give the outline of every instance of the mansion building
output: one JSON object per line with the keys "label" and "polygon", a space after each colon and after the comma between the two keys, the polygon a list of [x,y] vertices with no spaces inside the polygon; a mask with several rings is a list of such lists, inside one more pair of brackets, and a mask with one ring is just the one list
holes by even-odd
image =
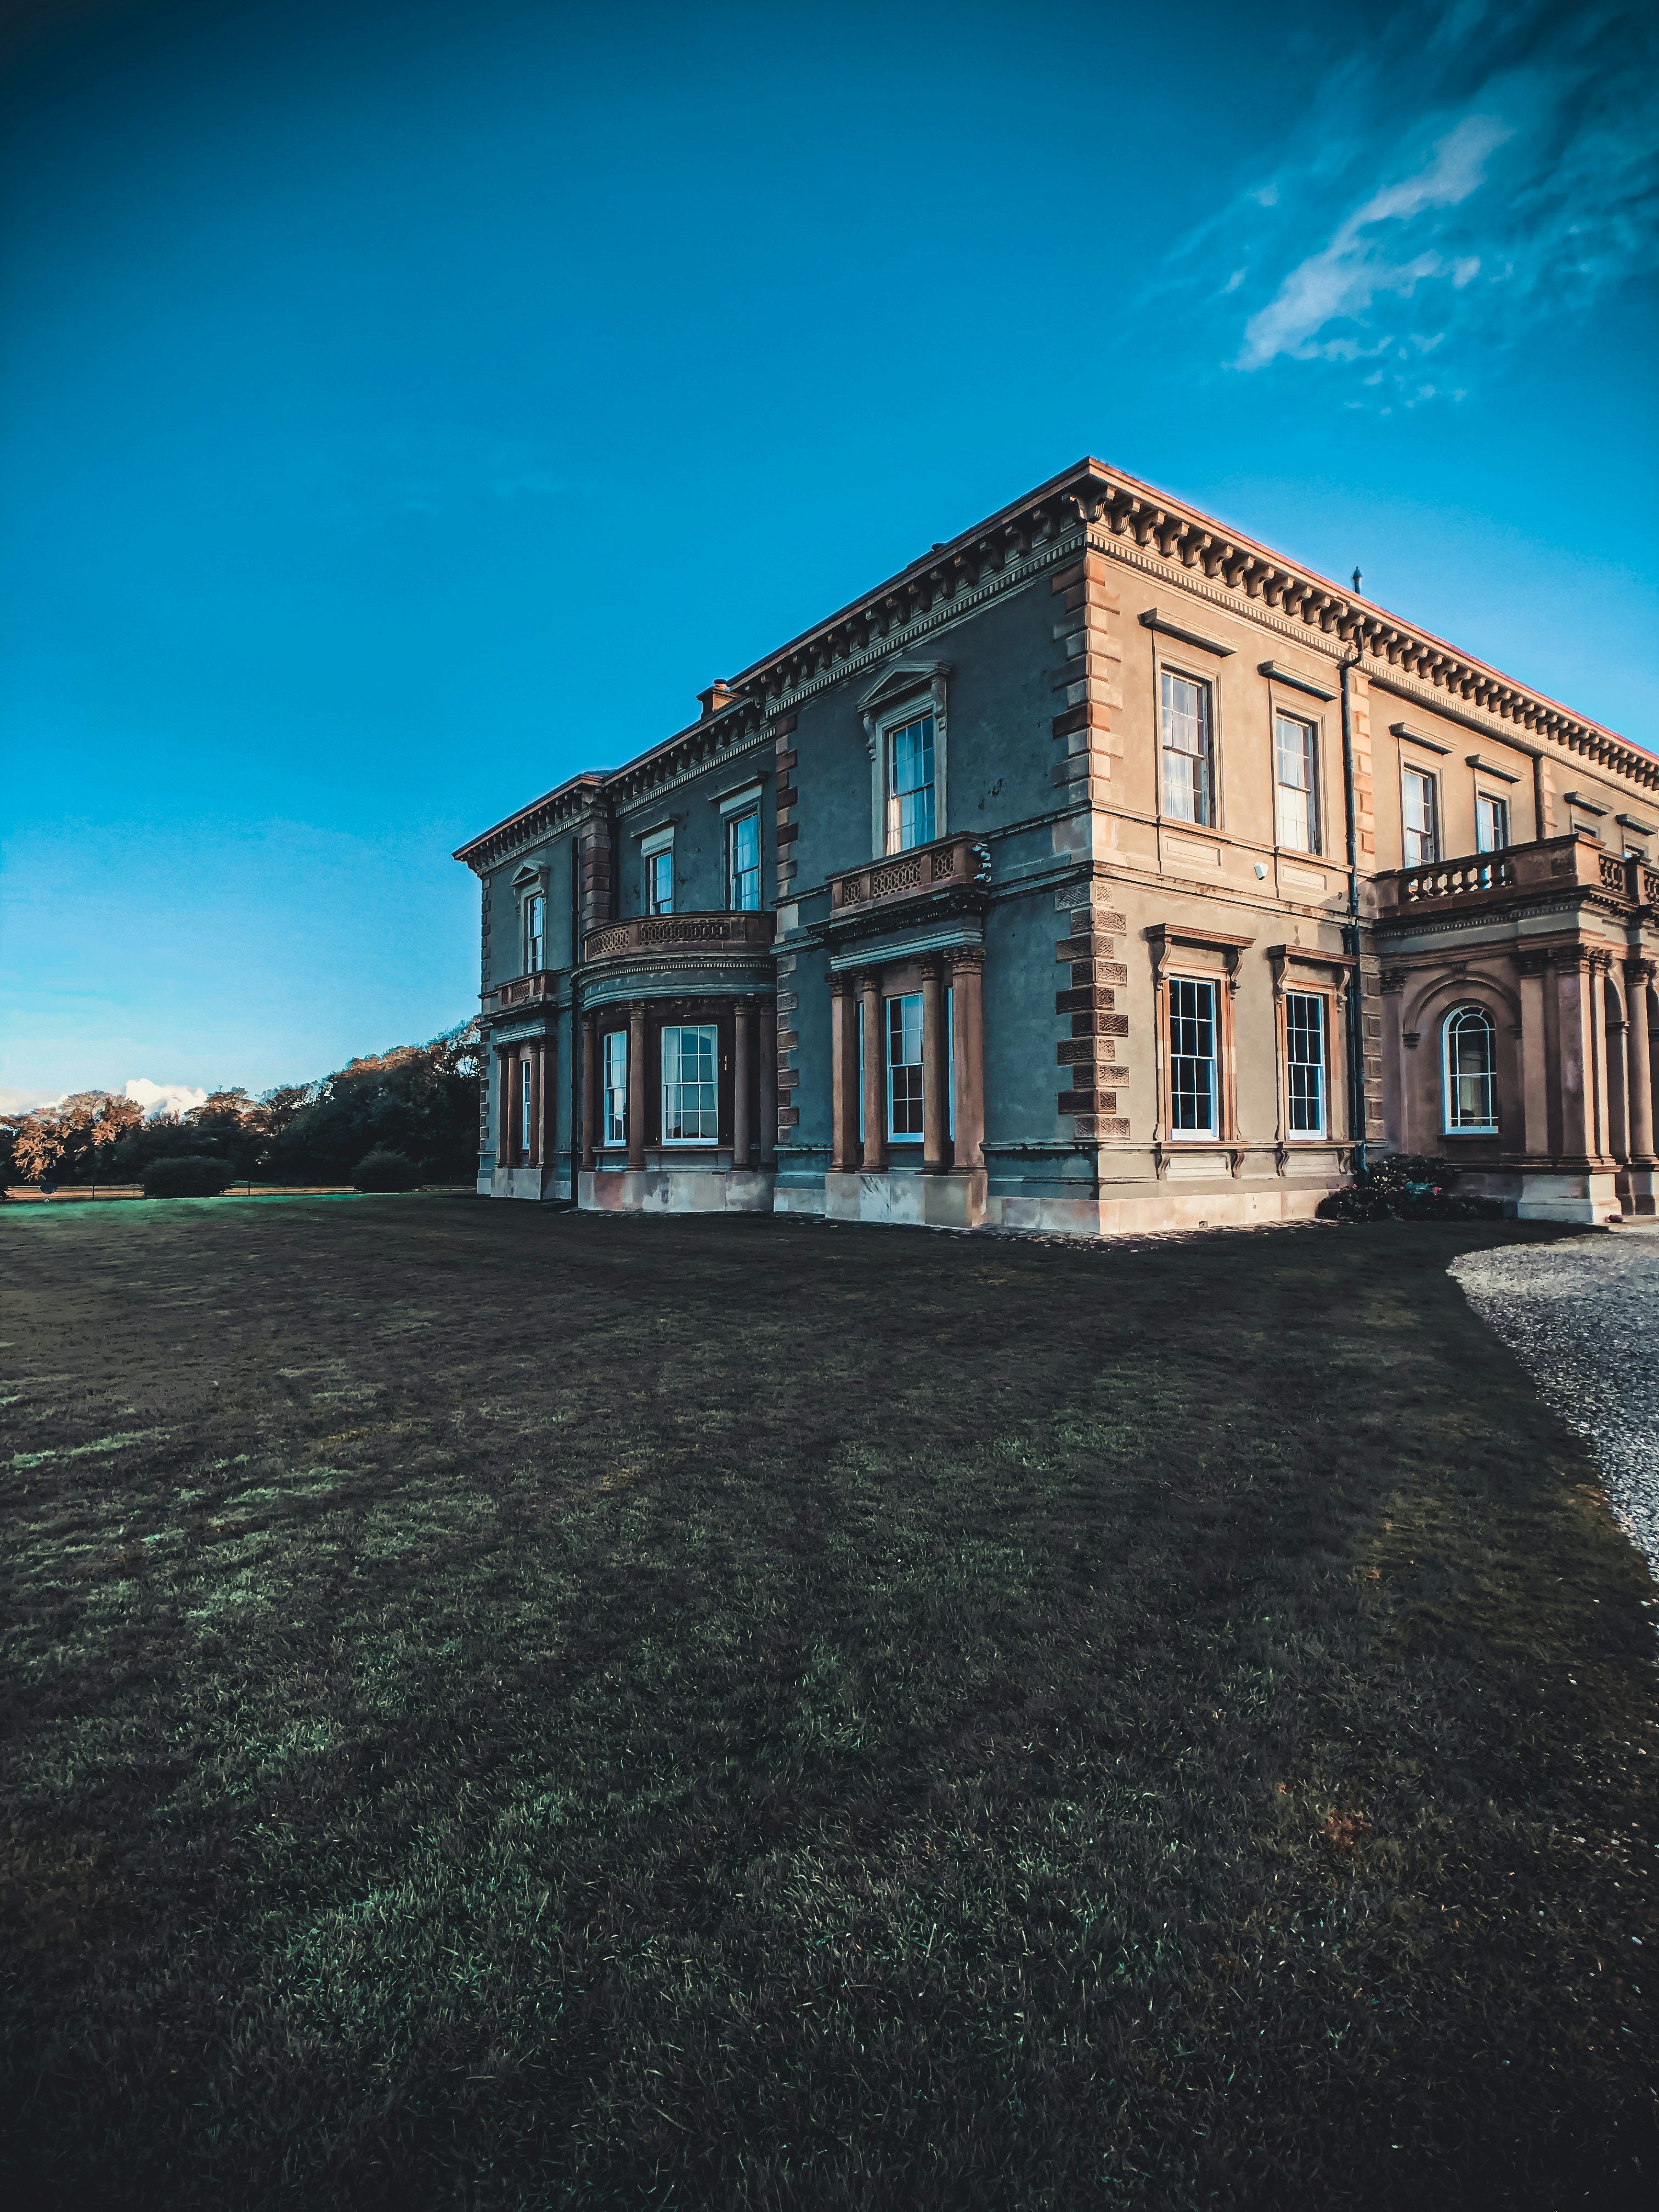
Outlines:
{"label": "mansion building", "polygon": [[615,769],[581,773],[459,848],[482,887],[480,1192],[596,1209],[807,1212],[842,1219],[1092,1234],[1301,1218],[1378,1152],[1436,1152],[1522,1217],[1588,1221],[1655,1212],[1659,1009],[1659,759],[1212,519],[1092,459],[1081,462],[702,696],[699,720]]}

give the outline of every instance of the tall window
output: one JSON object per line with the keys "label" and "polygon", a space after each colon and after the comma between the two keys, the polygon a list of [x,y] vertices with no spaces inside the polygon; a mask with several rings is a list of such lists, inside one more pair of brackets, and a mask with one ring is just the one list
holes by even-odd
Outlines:
{"label": "tall window", "polygon": [[544,967],[545,936],[545,896],[538,892],[530,897],[526,906],[526,972],[534,974]]}
{"label": "tall window", "polygon": [[1407,767],[1402,772],[1402,805],[1404,835],[1404,863],[1408,868],[1432,865],[1440,860],[1437,778],[1430,772]]}
{"label": "tall window", "polygon": [[894,853],[931,842],[935,835],[934,719],[931,713],[889,732],[887,741],[888,787],[886,814],[886,850]]}
{"label": "tall window", "polygon": [[1322,851],[1316,775],[1316,731],[1313,725],[1298,718],[1279,714],[1275,722],[1276,811],[1277,842],[1280,846],[1311,854]]}
{"label": "tall window", "polygon": [[671,848],[649,854],[646,860],[648,913],[654,915],[671,915],[674,909],[674,876],[672,851]]}
{"label": "tall window", "polygon": [[730,909],[736,911],[757,911],[760,902],[760,839],[758,811],[751,811],[737,817],[726,824]]}
{"label": "tall window", "polygon": [[1466,1006],[1452,1012],[1444,1024],[1444,1122],[1448,1133],[1496,1133],[1497,1128],[1495,1064],[1495,1030],[1490,1017],[1480,1007]]}
{"label": "tall window", "polygon": [[605,1034],[603,1042],[604,1111],[604,1141],[608,1146],[627,1143],[628,1036],[624,1030]]}
{"label": "tall window", "polygon": [[1317,994],[1287,993],[1285,1000],[1287,1082],[1290,1130],[1293,1134],[1323,1135],[1327,1127],[1325,1000]]}
{"label": "tall window", "polygon": [[890,1139],[900,1142],[921,1139],[923,1134],[922,998],[919,993],[889,998],[886,1001],[888,1024],[888,1133]]}
{"label": "tall window", "polygon": [[1162,721],[1164,765],[1164,811],[1177,820],[1207,825],[1212,822],[1212,775],[1210,691],[1207,685],[1164,671],[1162,676]]}
{"label": "tall window", "polygon": [[665,1143],[711,1143],[718,1141],[719,1127],[716,1082],[717,1029],[711,1025],[666,1025],[662,1031],[662,1133]]}
{"label": "tall window", "polygon": [[1510,842],[1509,805],[1505,799],[1486,793],[1478,793],[1476,803],[1476,850],[1482,853],[1495,853],[1504,850]]}
{"label": "tall window", "polygon": [[532,1063],[527,1053],[519,1059],[517,1111],[516,1150],[520,1156],[526,1157],[532,1148],[533,1089],[532,1083]]}
{"label": "tall window", "polygon": [[1171,1128],[1176,1133],[1214,1134],[1217,1126],[1216,986],[1211,982],[1176,977],[1169,982]]}

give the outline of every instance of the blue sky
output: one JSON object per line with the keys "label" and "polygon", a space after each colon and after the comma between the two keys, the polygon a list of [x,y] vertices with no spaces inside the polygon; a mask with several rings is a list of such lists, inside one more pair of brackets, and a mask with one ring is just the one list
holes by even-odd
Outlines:
{"label": "blue sky", "polygon": [[249,0],[241,7],[37,3],[6,58],[0,322],[0,715],[3,727],[3,1082],[14,1101],[89,1085],[289,1081],[453,1024],[476,1006],[475,886],[449,849],[580,766],[610,766],[691,719],[696,691],[1088,451],[1334,574],[1363,567],[1367,594],[1644,744],[1659,732],[1659,632],[1647,532],[1655,500],[1659,43],[1652,7],[1328,7],[1310,26],[1223,4],[575,9],[499,0]]}

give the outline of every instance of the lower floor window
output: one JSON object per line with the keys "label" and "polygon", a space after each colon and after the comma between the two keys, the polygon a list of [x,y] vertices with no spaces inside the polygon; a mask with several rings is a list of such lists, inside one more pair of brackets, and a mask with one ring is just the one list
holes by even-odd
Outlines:
{"label": "lower floor window", "polygon": [[662,1135],[666,1143],[710,1143],[718,1141],[719,1129],[716,1085],[716,1028],[713,1024],[665,1026],[661,1034],[663,1116]]}
{"label": "lower floor window", "polygon": [[1478,1006],[1465,1006],[1451,1012],[1444,1027],[1444,1091],[1445,1128],[1449,1132],[1496,1133],[1497,1126],[1495,1071],[1495,1030],[1488,1015]]}
{"label": "lower floor window", "polygon": [[921,1140],[923,1132],[922,995],[918,993],[887,999],[889,1137],[895,1141]]}
{"label": "lower floor window", "polygon": [[1170,981],[1170,1116],[1173,1132],[1213,1134],[1216,1128],[1216,986],[1212,982],[1177,977]]}
{"label": "lower floor window", "polygon": [[1285,997],[1285,1021],[1289,1127],[1293,1134],[1324,1134],[1327,1127],[1325,1000],[1320,994],[1290,992]]}
{"label": "lower floor window", "polygon": [[532,1146],[533,1091],[532,1081],[532,1063],[527,1053],[519,1058],[518,1128],[517,1133],[518,1150],[526,1153]]}
{"label": "lower floor window", "polygon": [[606,1145],[618,1145],[627,1142],[626,1124],[628,1039],[626,1031],[607,1033],[604,1038],[604,1140]]}

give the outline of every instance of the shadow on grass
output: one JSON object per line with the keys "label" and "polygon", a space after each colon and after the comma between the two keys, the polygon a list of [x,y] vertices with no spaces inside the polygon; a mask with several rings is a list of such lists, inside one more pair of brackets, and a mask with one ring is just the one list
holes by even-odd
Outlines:
{"label": "shadow on grass", "polygon": [[1644,1875],[1655,1832],[1652,1585],[1607,1515],[1589,1465],[1443,1273],[1455,1253],[1540,1232],[1504,1224],[1301,1230],[1086,1249],[775,1223],[602,1220],[515,1206],[357,1205],[89,1210],[8,1236],[13,1439],[4,1551],[12,1678],[0,1884],[14,2176],[43,2204],[199,2207],[1379,2205],[1644,2203],[1654,2169],[1655,2031],[1638,1963],[1659,1935]]}

